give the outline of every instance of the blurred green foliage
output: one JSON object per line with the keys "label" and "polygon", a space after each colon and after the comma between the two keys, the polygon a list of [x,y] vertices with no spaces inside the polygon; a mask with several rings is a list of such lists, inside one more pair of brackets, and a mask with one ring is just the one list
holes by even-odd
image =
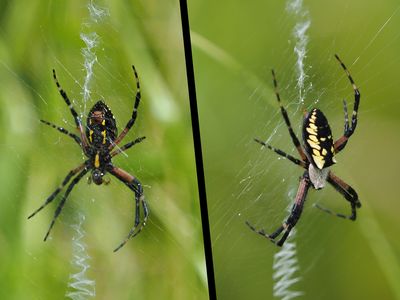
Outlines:
{"label": "blurred green foliage", "polygon": [[305,293],[304,299],[400,299],[400,249],[398,212],[400,208],[397,186],[399,179],[400,160],[397,154],[400,145],[399,132],[400,89],[398,71],[400,67],[400,9],[397,1],[369,2],[358,1],[304,1],[303,6],[308,10],[311,26],[307,32],[309,39],[305,61],[307,95],[304,106],[298,104],[293,28],[302,17],[287,13],[284,1],[238,1],[189,1],[189,12],[193,49],[193,55],[206,180],[207,195],[218,299],[271,299],[274,282],[273,275],[273,258],[278,249],[268,241],[250,231],[244,224],[246,219],[269,232],[275,230],[287,215],[286,208],[296,193],[301,169],[266,149],[262,149],[251,140],[255,137],[266,139],[271,136],[270,144],[296,155],[279,111],[272,89],[271,68],[276,70],[283,101],[299,135],[303,110],[317,105],[328,116],[335,138],[343,133],[343,97],[352,105],[354,98],[351,87],[334,57],[337,52],[349,68],[361,92],[358,128],[332,170],[357,190],[363,205],[355,223],[331,217],[313,208],[312,204],[316,202],[342,212],[349,211],[349,204],[330,187],[317,192],[310,192],[300,221],[297,226],[296,244],[299,270],[293,278],[301,278],[291,289]]}
{"label": "blurred green foliage", "polygon": [[[70,275],[77,271],[70,265],[74,219],[79,211],[87,217],[83,225],[90,267],[87,273],[88,278],[96,281],[96,299],[204,299],[208,296],[205,268],[201,224],[187,87],[180,14],[178,1],[94,1],[93,3],[108,10],[109,15],[100,22],[93,22],[87,8],[91,1],[0,1],[0,124],[1,128],[0,167],[1,196],[0,207],[0,299],[63,299]],[[85,178],[73,190],[47,242],[42,241],[57,204],[56,200],[28,222],[27,216],[49,196],[69,171],[83,161],[82,152],[70,138],[39,122],[42,118],[73,131],[75,127],[70,112],[58,93],[51,74],[51,69],[56,68],[60,83],[74,102],[76,109],[85,114],[81,88],[86,74],[81,51],[85,46],[79,34],[96,32],[100,38],[96,53],[98,60],[94,67],[94,76],[90,84],[92,96],[86,107],[86,113],[97,100],[104,99],[114,113],[119,130],[123,129],[132,111],[135,89],[131,65],[135,64],[141,81],[142,99],[136,124],[126,138],[126,143],[141,135],[148,137],[145,141],[114,159],[114,163],[138,177],[143,184],[151,215],[146,228],[117,253],[111,252],[127,234],[134,221],[134,195],[118,180],[111,178],[111,184],[106,186],[87,185]]]}

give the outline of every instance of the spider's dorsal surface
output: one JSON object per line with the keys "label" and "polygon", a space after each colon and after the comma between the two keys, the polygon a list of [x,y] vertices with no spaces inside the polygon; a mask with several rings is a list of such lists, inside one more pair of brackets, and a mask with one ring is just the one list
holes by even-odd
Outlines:
{"label": "spider's dorsal surface", "polygon": [[117,130],[116,123],[114,116],[110,109],[102,100],[96,102],[89,112],[87,119],[86,135],[90,144],[96,147],[100,147],[102,146],[109,147],[111,141],[115,140],[118,134]]}
{"label": "spider's dorsal surface", "polygon": [[327,168],[335,163],[334,154],[335,153],[331,130],[327,120],[325,116],[321,110],[314,108],[308,113],[306,115],[303,122],[303,138],[304,146],[307,157],[314,166],[320,170]]}
{"label": "spider's dorsal surface", "polygon": [[95,184],[100,185],[104,182],[103,177],[107,171],[107,167],[111,162],[111,157],[108,149],[110,145],[117,137],[117,130],[115,118],[109,107],[102,101],[97,101],[89,112],[87,120],[86,135],[90,145],[89,153],[90,151],[90,161],[92,165],[92,172],[91,179]]}

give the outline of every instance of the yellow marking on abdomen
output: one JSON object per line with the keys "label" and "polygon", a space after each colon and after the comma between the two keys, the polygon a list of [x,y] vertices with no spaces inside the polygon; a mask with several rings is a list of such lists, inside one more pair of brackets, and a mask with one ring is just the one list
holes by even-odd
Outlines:
{"label": "yellow marking on abdomen", "polygon": [[106,130],[102,131],[101,133],[103,137],[103,142],[101,143],[106,144]]}
{"label": "yellow marking on abdomen", "polygon": [[96,153],[95,158],[95,163],[94,161],[95,168],[99,168],[100,166],[99,155],[100,154]]}
{"label": "yellow marking on abdomen", "polygon": [[321,157],[321,156],[320,152],[316,149],[313,149],[313,156],[316,157],[314,156],[320,157]]}
{"label": "yellow marking on abdomen", "polygon": [[90,130],[89,135],[89,140],[92,144],[93,138],[92,140],[93,130]]}
{"label": "yellow marking on abdomen", "polygon": [[315,163],[319,169],[322,169],[325,163],[324,158],[320,156],[314,156],[313,154],[313,158]]}
{"label": "yellow marking on abdomen", "polygon": [[310,127],[306,127],[306,131],[310,134],[313,135],[317,135],[317,132],[311,128]]}
{"label": "yellow marking on abdomen", "polygon": [[309,139],[307,139],[307,143],[309,144],[311,148],[315,149],[320,150],[321,148],[318,144]]}
{"label": "yellow marking on abdomen", "polygon": [[307,125],[309,126],[309,127],[314,130],[317,131],[317,126],[311,123]]}
{"label": "yellow marking on abdomen", "polygon": [[317,144],[319,144],[319,142],[318,138],[314,135],[309,135],[308,138]]}

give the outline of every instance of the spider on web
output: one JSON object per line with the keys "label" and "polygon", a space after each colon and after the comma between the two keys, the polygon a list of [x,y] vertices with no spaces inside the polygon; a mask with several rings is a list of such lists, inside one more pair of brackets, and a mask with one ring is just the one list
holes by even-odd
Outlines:
{"label": "spider on web", "polygon": [[[91,170],[89,182],[93,181],[96,185],[106,184],[109,182],[102,178],[107,172],[114,176],[121,181],[131,190],[135,193],[135,220],[134,225],[127,236],[119,246],[113,251],[115,252],[125,245],[128,240],[139,234],[145,225],[149,214],[149,210],[144,197],[142,185],[138,179],[122,169],[113,165],[112,158],[135,145],[143,141],[146,137],[140,137],[114,150],[114,149],[124,138],[134,124],[137,116],[137,112],[141,97],[139,80],[138,75],[134,66],[132,66],[137,88],[132,115],[122,132],[118,135],[115,118],[108,106],[101,100],[95,103],[88,115],[85,129],[78,115],[66,93],[62,88],[58,81],[55,70],[53,68],[53,77],[60,94],[69,108],[77,126],[80,136],[69,132],[64,128],[43,120],[41,122],[54,128],[60,132],[73,138],[80,147],[87,158],[85,162],[71,170],[69,172],[61,184],[46,200],[43,204],[30,215],[28,219],[34,216],[45,207],[52,202],[65,186],[71,181],[55,211],[52,221],[44,239],[46,241],[55,222],[62,210],[69,194],[77,183]],[[143,210],[143,220],[141,220],[140,210],[141,205]]]}
{"label": "spider on web", "polygon": [[[328,121],[320,109],[314,108],[304,116],[302,129],[303,147],[300,143],[291,126],[288,115],[284,107],[282,106],[276,78],[273,69],[272,74],[276,97],[279,104],[282,115],[284,119],[293,143],[298,151],[301,159],[296,158],[258,139],[254,139],[257,142],[294,163],[305,169],[304,173],[301,177],[297,193],[289,216],[283,224],[275,231],[271,234],[267,234],[263,229],[259,230],[257,229],[247,221],[246,222],[250,229],[267,238],[279,246],[283,245],[289,234],[300,218],[309,188],[313,188],[317,190],[321,189],[326,186],[326,181],[349,202],[351,207],[351,215],[345,215],[337,213],[318,205],[315,206],[328,213],[347,219],[356,220],[356,209],[362,207],[356,191],[349,185],[330,171],[329,167],[336,163],[334,155],[343,150],[352,134],[354,133],[357,123],[357,116],[360,99],[360,93],[349,71],[339,57],[335,56],[345,72],[354,90],[354,106],[350,124],[349,121],[346,100],[343,101],[344,107],[344,135],[334,142]],[[274,240],[283,232],[284,232],[279,241]]]}

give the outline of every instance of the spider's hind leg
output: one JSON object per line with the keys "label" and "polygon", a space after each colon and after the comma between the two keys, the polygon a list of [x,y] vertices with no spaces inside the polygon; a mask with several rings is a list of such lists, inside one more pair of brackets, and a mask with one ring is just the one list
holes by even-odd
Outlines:
{"label": "spider's hind leg", "polygon": [[330,172],[327,179],[330,184],[335,188],[335,190],[342,194],[345,199],[350,202],[351,210],[351,215],[346,215],[339,213],[337,213],[329,209],[316,204],[314,206],[325,212],[338,217],[351,220],[356,220],[357,214],[356,209],[361,207],[361,203],[358,198],[356,191],[342,180],[331,172]]}
{"label": "spider's hind leg", "polygon": [[57,188],[46,200],[42,205],[31,214],[28,216],[28,220],[34,216],[40,211],[53,201],[56,197],[61,191],[64,186],[68,184],[72,177],[85,168],[85,162],[69,172],[63,181]]}
{"label": "spider's hind leg", "polygon": [[[291,231],[299,220],[301,215],[309,187],[310,189],[311,183],[308,174],[306,170],[301,178],[295,201],[292,207],[291,212],[289,216],[285,222],[275,231],[271,234],[267,234],[263,229],[258,230],[252,225],[248,222],[246,222],[250,229],[259,234],[267,238],[277,245],[282,246],[288,237]],[[281,239],[277,243],[275,239],[284,231],[284,233]]]}
{"label": "spider's hind leg", "polygon": [[267,234],[263,229],[258,230],[251,224],[247,221],[246,220],[246,225],[253,231],[264,237],[269,239],[270,241],[279,246],[282,246],[284,242],[288,236],[290,232],[290,229],[285,231],[285,232],[282,238],[277,242],[275,240],[285,229],[285,227],[283,225],[279,227],[276,231],[271,234]]}
{"label": "spider's hind leg", "polygon": [[[113,166],[110,166],[109,172],[114,176],[127,185],[127,187],[135,193],[135,218],[134,225],[130,231],[125,239],[120,243],[118,247],[114,249],[114,252],[118,251],[121,248],[126,244],[128,240],[134,237],[140,233],[146,224],[149,214],[149,210],[146,202],[144,198],[143,189],[141,184],[138,179],[121,169]],[[140,205],[142,205],[143,211],[143,220],[141,220],[140,215]]]}
{"label": "spider's hind leg", "polygon": [[52,221],[46,234],[44,238],[44,241],[46,241],[54,225],[56,220],[61,212],[66,201],[70,193],[74,187],[89,170],[85,168],[75,177],[69,185],[67,189],[55,211]]}

